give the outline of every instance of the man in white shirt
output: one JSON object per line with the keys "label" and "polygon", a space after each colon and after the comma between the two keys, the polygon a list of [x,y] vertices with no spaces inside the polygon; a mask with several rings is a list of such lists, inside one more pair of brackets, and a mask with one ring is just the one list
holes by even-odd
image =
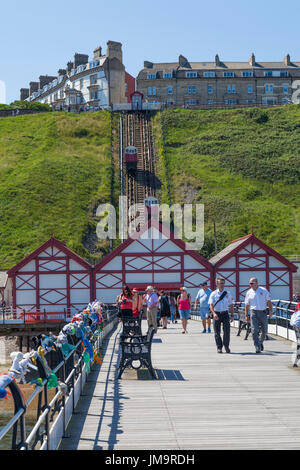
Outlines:
{"label": "man in white shirt", "polygon": [[[249,314],[250,312],[251,328],[255,349],[257,354],[264,350],[263,342],[267,334],[268,324],[268,319],[267,306],[269,310],[269,316],[272,317],[272,304],[270,294],[265,288],[259,286],[256,278],[252,277],[249,282],[250,288],[247,292],[245,298],[245,317],[246,321],[249,321]],[[259,339],[259,328],[261,325],[261,335]]]}
{"label": "man in white shirt", "polygon": [[[217,278],[217,289],[210,294],[209,300],[210,310],[213,316],[213,322],[215,335],[215,339],[218,353],[222,353],[222,347],[224,346],[226,353],[230,353],[229,342],[230,344],[230,322],[232,322],[234,318],[234,312],[233,301],[232,297],[230,293],[224,290],[225,284],[225,280],[222,278]],[[220,333],[221,331],[221,324],[223,324],[223,341]],[[229,317],[229,309],[230,311],[230,320]]]}

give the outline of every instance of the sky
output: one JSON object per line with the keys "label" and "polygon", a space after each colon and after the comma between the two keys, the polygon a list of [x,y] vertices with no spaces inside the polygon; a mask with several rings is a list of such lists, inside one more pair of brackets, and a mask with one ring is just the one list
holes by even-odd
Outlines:
{"label": "sky", "polygon": [[57,75],[58,68],[65,68],[67,62],[72,60],[75,52],[87,54],[92,60],[94,48],[101,46],[105,54],[107,40],[120,41],[123,46],[123,62],[128,72],[135,77],[143,66],[144,60],[156,62],[176,62],[180,53],[192,61],[213,61],[217,52],[223,61],[247,61],[253,51],[257,61],[281,61],[288,52],[291,56],[291,60],[300,61],[300,39],[299,30],[300,4],[299,0],[226,0],[203,1],[199,0],[115,0],[111,1],[97,0],[49,0],[45,2],[38,0],[1,0],[0,5],[1,26],[0,31],[0,101],[4,102],[3,91],[5,86],[7,104],[19,98],[19,89],[28,87],[29,81],[37,81],[40,75]]}

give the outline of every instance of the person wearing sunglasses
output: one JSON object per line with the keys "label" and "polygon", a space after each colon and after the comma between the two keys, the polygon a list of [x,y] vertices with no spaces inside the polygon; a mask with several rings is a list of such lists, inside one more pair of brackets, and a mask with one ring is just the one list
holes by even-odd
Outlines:
{"label": "person wearing sunglasses", "polygon": [[[256,353],[261,353],[264,349],[263,343],[267,335],[268,323],[268,315],[272,317],[272,304],[270,294],[267,289],[258,285],[258,280],[254,277],[252,277],[249,282],[250,288],[247,292],[245,298],[245,321],[251,321],[251,330]],[[261,327],[261,334],[259,338],[259,327]]]}

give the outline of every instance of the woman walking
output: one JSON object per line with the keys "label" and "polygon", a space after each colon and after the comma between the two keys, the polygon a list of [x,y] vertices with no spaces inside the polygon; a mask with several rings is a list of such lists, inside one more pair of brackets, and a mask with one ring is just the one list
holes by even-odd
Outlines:
{"label": "woman walking", "polygon": [[191,305],[190,296],[187,292],[187,288],[183,287],[179,289],[182,291],[180,295],[178,297],[177,303],[182,325],[183,330],[182,333],[183,334],[187,333],[187,326],[188,320],[190,317],[190,313]]}
{"label": "woman walking", "polygon": [[160,316],[161,320],[162,328],[165,329],[167,328],[168,320],[169,315],[170,317],[170,307],[167,295],[165,293],[162,289],[160,292],[159,300],[160,304]]}

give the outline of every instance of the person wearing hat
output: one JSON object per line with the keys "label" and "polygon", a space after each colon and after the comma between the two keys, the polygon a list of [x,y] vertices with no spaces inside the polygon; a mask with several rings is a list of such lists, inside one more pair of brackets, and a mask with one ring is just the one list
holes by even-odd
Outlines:
{"label": "person wearing hat", "polygon": [[156,333],[157,331],[157,315],[159,302],[158,295],[154,292],[154,288],[152,286],[148,286],[146,289],[146,293],[144,296],[144,302],[146,303],[147,307],[147,317],[148,327],[152,326],[155,330]]}
{"label": "person wearing hat", "polygon": [[181,293],[178,297],[177,303],[182,325],[183,330],[182,331],[183,334],[187,333],[187,324],[190,317],[191,302],[190,298],[190,294],[188,294],[186,287],[180,287]]}
{"label": "person wearing hat", "polygon": [[[196,312],[198,303],[200,304],[200,316],[202,321],[203,329],[202,333],[206,333],[206,331],[211,334],[211,326],[210,309],[208,301],[211,293],[212,293],[212,291],[208,286],[206,281],[200,284],[201,287],[197,294],[195,301],[194,308]],[[206,323],[208,327],[207,331],[206,329]]]}

